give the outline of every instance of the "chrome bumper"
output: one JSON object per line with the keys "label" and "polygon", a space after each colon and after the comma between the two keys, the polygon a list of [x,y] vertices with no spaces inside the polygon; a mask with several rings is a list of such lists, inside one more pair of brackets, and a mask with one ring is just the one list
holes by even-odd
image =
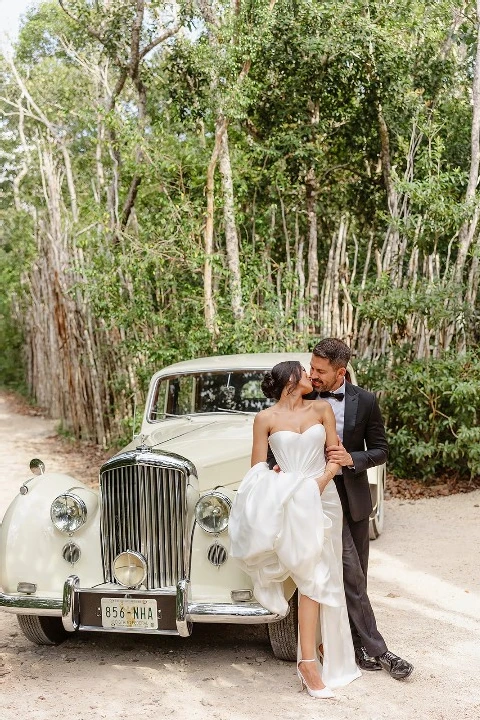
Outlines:
{"label": "chrome bumper", "polygon": [[61,616],[62,612],[62,600],[57,598],[44,598],[33,595],[10,595],[0,592],[0,607],[7,611],[22,614],[29,614],[55,616]]}
{"label": "chrome bumper", "polygon": [[188,602],[188,580],[181,580],[177,586],[177,618],[176,622],[178,634],[185,637],[191,634],[191,624],[195,622],[206,623],[247,624],[260,624],[273,622],[283,619],[283,615],[272,613],[258,603],[247,602],[234,604],[226,603],[202,603]]}
{"label": "chrome bumper", "polygon": [[[190,602],[188,598],[188,581],[183,580],[178,583],[176,591],[153,591],[150,596],[159,598],[167,596],[171,598],[175,595],[175,629],[165,630],[157,630],[106,628],[81,624],[79,598],[81,593],[97,594],[117,592],[111,587],[81,588],[78,576],[72,575],[65,581],[62,599],[40,597],[24,595],[9,595],[0,593],[0,607],[19,614],[27,614],[61,616],[64,628],[70,633],[79,630],[149,634],[167,634],[188,637],[191,633],[193,623],[258,624],[273,622],[282,619],[283,616],[271,612],[259,604],[254,602],[232,604],[228,603],[206,603]],[[145,596],[146,592],[122,589],[118,594],[124,597],[127,593],[130,598],[136,594]]]}

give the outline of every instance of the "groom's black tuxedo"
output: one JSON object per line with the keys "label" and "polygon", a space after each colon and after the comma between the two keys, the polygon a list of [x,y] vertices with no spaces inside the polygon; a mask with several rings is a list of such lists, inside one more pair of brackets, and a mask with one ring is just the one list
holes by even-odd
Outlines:
{"label": "groom's black tuxedo", "polygon": [[[345,405],[343,439],[343,445],[352,457],[355,469],[343,468],[343,478],[335,477],[344,510],[349,512],[353,521],[359,521],[369,517],[372,510],[371,496],[368,482],[367,469],[385,463],[388,455],[388,447],[384,425],[379,406],[374,394],[346,381],[345,386]],[[343,479],[344,492],[340,491],[339,487]],[[312,393],[308,398],[317,396]]]}
{"label": "groom's black tuxedo", "polygon": [[[343,539],[343,571],[345,592],[354,646],[358,647],[363,646],[372,657],[379,656],[387,650],[385,642],[377,628],[374,614],[366,591],[369,548],[369,516],[372,510],[372,504],[367,473],[367,469],[384,463],[387,459],[388,451],[385,429],[379,406],[375,395],[346,381],[345,386],[345,406],[343,436],[343,445],[351,456],[354,464],[354,469],[342,468],[342,475],[338,475],[334,478],[344,513]],[[275,463],[274,456],[269,447],[267,460],[271,468]],[[308,399],[316,399],[320,396],[316,391],[304,397]]]}

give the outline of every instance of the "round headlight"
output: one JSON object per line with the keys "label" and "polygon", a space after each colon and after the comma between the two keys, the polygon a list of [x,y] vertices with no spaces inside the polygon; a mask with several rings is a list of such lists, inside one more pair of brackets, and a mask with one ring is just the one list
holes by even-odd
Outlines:
{"label": "round headlight", "polygon": [[209,533],[221,533],[227,528],[231,504],[230,499],[221,493],[213,492],[202,496],[198,501],[195,508],[195,516],[196,520],[202,529]]}
{"label": "round headlight", "polygon": [[134,551],[125,551],[116,556],[113,565],[113,571],[115,578],[119,584],[129,588],[136,587],[142,584],[146,577],[147,573],[147,563],[142,554]]}
{"label": "round headlight", "polygon": [[86,522],[87,514],[87,509],[83,500],[79,497],[70,493],[64,493],[56,498],[52,503],[50,513],[52,522],[57,529],[66,533],[72,533],[78,530]]}

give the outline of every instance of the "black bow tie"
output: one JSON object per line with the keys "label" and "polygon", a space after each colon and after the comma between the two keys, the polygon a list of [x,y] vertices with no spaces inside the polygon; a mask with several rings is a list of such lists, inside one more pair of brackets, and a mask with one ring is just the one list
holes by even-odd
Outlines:
{"label": "black bow tie", "polygon": [[344,397],[344,393],[334,393],[329,391],[319,392],[319,397],[324,398],[330,397],[335,399],[338,401],[343,401]]}

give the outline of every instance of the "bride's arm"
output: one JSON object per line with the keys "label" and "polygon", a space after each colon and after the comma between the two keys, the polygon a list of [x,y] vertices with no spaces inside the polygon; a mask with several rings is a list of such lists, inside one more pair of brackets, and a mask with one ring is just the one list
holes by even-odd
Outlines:
{"label": "bride's arm", "polygon": [[[337,434],[335,417],[332,409],[329,403],[325,401],[316,401],[317,402],[322,402],[321,411],[321,421],[325,427],[326,437],[326,441],[325,446],[327,447],[331,444],[337,444]],[[321,493],[327,485],[337,473],[341,466],[336,463],[328,461],[323,474],[316,480]]]}
{"label": "bride's arm", "polygon": [[255,416],[253,427],[253,442],[251,460],[251,467],[260,462],[265,462],[267,457],[268,449],[269,422],[268,415],[264,416],[264,411],[262,411]]}

